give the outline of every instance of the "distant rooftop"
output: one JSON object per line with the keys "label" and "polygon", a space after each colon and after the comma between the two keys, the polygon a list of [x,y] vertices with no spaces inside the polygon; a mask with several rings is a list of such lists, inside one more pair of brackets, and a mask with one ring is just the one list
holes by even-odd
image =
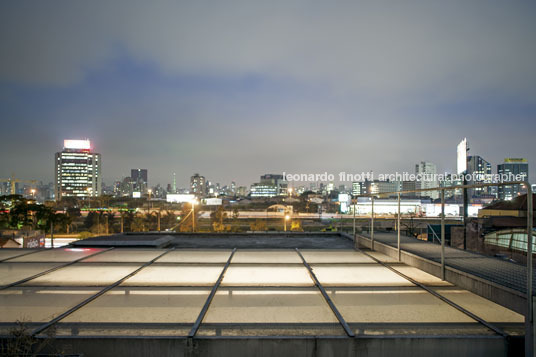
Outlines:
{"label": "distant rooftop", "polygon": [[[501,201],[495,202],[483,208],[489,210],[527,210],[527,194],[524,194],[516,197],[509,201]],[[533,209],[536,210],[536,194],[533,194]]]}

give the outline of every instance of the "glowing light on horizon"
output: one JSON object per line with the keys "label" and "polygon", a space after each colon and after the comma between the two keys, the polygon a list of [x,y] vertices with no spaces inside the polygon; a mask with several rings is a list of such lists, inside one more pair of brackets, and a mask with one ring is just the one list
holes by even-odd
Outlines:
{"label": "glowing light on horizon", "polygon": [[84,139],[86,140],[64,140],[64,148],[69,149],[87,149],[87,150],[91,149],[91,144],[89,139]]}

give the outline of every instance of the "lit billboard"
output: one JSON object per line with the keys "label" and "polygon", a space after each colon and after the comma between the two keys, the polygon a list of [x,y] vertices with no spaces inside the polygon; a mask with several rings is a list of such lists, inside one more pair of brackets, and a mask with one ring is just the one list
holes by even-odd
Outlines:
{"label": "lit billboard", "polygon": [[204,205],[209,205],[207,206],[216,205],[222,205],[222,199],[218,198],[205,198],[207,199],[202,199],[201,202]]}
{"label": "lit billboard", "polygon": [[141,192],[132,192],[132,198],[141,198]]}
{"label": "lit billboard", "polygon": [[67,149],[87,149],[87,150],[91,149],[90,140],[86,139],[87,140],[64,140],[64,148]]}
{"label": "lit billboard", "polygon": [[467,139],[465,138],[458,144],[457,149],[457,174],[461,174],[467,171]]}
{"label": "lit billboard", "polygon": [[174,203],[180,203],[191,202],[195,200],[195,195],[191,194],[167,194],[166,199],[167,202]]}
{"label": "lit billboard", "polygon": [[340,203],[340,212],[343,213],[347,213],[348,211],[348,203],[350,202],[351,198],[349,194],[339,194],[338,196],[338,200]]}

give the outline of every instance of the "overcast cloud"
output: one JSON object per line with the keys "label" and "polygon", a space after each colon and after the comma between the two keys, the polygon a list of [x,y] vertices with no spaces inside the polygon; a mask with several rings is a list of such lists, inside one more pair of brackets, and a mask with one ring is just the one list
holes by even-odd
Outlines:
{"label": "overcast cloud", "polygon": [[441,170],[454,170],[456,144],[467,135],[472,153],[481,155],[495,166],[506,157],[529,157],[532,182],[536,176],[536,146],[533,141],[536,125],[536,5],[529,1],[262,1],[112,1],[4,1],[0,6],[0,96],[1,140],[0,175],[52,180],[53,153],[61,148],[63,138],[91,138],[103,156],[103,177],[110,183],[136,167],[148,167],[151,183],[169,183],[173,172],[177,172],[180,185],[185,185],[191,173],[198,172],[217,182],[249,184],[265,172],[411,171],[419,160],[435,161]]}

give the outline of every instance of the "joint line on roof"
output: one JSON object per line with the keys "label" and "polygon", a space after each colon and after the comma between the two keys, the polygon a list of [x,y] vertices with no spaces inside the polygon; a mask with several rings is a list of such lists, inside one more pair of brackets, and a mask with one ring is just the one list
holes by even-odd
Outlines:
{"label": "joint line on roof", "polygon": [[354,333],[345,320],[327,293],[322,285],[317,278],[312,269],[305,259],[301,253],[298,248],[294,248],[300,257],[304,265],[307,269],[311,278],[319,290],[329,306],[348,336],[351,337],[355,337]]}
{"label": "joint line on roof", "polygon": [[176,248],[172,248],[167,250],[161,254],[150,261],[145,263],[141,266],[132,272],[110,285],[109,285],[101,290],[65,312],[53,319],[47,323],[39,327],[32,331],[32,336],[37,335],[71,314],[104,294],[114,288],[120,285],[121,283],[135,275],[143,269],[152,264],[157,260],[165,255]]}

